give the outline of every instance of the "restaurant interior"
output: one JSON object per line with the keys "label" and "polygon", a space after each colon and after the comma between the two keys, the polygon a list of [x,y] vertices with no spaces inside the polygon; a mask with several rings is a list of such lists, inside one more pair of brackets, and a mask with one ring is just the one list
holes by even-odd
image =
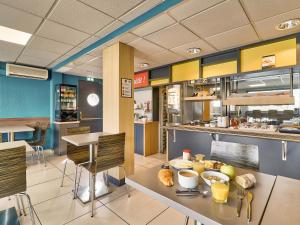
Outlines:
{"label": "restaurant interior", "polygon": [[4,0],[0,0],[0,225],[183,225],[300,225],[300,0]]}

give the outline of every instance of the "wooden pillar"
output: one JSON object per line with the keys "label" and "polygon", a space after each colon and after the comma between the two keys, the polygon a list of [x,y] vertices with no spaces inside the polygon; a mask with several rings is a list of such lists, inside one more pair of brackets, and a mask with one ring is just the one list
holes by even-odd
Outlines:
{"label": "wooden pillar", "polygon": [[[125,151],[125,167],[127,174],[132,174],[134,171],[134,109],[133,86],[134,64],[134,49],[130,46],[121,43],[117,43],[104,49],[103,54],[103,132],[113,133],[126,132]],[[132,95],[131,98],[121,96],[121,80],[124,79],[130,79],[132,83],[132,87],[131,91]],[[121,185],[124,181],[124,176],[123,171],[118,168],[116,168],[109,171],[109,175],[114,178],[113,181],[119,182]]]}

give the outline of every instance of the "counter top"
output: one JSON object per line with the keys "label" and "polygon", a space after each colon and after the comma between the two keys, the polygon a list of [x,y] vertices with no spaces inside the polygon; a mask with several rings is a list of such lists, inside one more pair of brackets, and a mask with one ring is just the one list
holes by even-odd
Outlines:
{"label": "counter top", "polygon": [[226,134],[231,135],[242,136],[258,138],[269,139],[283,141],[300,142],[300,135],[298,134],[282,133],[272,131],[262,130],[250,130],[242,129],[222,128],[218,128],[198,126],[184,125],[177,125],[175,126],[165,126],[162,128],[173,130],[180,130],[193,131],[211,133]]}
{"label": "counter top", "polygon": [[159,122],[157,121],[134,121],[135,124],[146,124],[155,122]]}
{"label": "counter top", "polygon": [[75,121],[63,122],[55,121],[54,124],[60,124],[58,125],[65,124],[71,124],[80,123],[80,121]]}

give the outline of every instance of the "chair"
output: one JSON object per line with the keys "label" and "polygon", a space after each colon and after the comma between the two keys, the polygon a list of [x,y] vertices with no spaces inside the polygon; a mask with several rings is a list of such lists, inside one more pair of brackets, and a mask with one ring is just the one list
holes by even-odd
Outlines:
{"label": "chair", "polygon": [[33,147],[31,148],[33,148],[37,151],[38,157],[38,158],[40,157],[40,153],[42,153],[42,155],[45,166],[46,168],[46,162],[44,150],[43,146],[44,146],[46,142],[46,138],[48,127],[47,125],[46,127],[42,127],[40,130],[40,138],[37,140],[29,144]]}
{"label": "chair", "polygon": [[22,196],[25,196],[28,200],[31,219],[33,225],[35,223],[34,213],[40,222],[40,221],[34,210],[29,196],[26,192],[26,149],[25,145],[20,147],[0,150],[0,198],[8,197],[14,195],[15,195],[17,202],[18,207],[21,215],[21,211],[19,203],[19,197],[20,197],[23,208],[24,215],[26,215],[25,209]]}
{"label": "chair", "polygon": [[[92,182],[91,193],[91,201],[92,207],[91,216],[94,217],[94,202],[95,192],[96,174],[118,166],[122,168],[124,172],[126,178],[126,172],[123,166],[124,162],[125,144],[125,133],[118,133],[120,134],[107,135],[99,137],[98,145],[97,154],[96,158],[94,162],[83,165],[83,167],[89,171]],[[128,197],[130,197],[128,186],[127,187]],[[108,178],[106,175],[106,182],[108,185]]]}
{"label": "chair", "polygon": [[39,137],[40,129],[40,123],[38,122],[37,121],[35,125],[28,125],[28,126],[33,128],[35,130],[31,133],[33,133],[32,138],[28,140],[25,141],[29,144],[32,144],[38,141]]}
{"label": "chair", "polygon": [[248,145],[244,144],[227,142],[217,141],[212,141],[211,150],[211,159],[216,160],[218,160],[231,165],[239,167],[252,169],[257,170],[259,169],[259,155],[258,146],[254,145]]}
{"label": "chair", "polygon": [[[67,144],[67,159],[65,163],[61,185],[61,187],[63,186],[64,178],[66,170],[66,168],[68,160],[73,161],[76,166],[74,188],[74,199],[76,198],[77,188],[76,189],[77,177],[78,166],[89,161],[89,146],[76,146],[72,144],[68,143]],[[83,127],[67,128],[67,135],[85,134],[90,133],[90,129],[91,128],[88,126]],[[80,174],[78,183],[79,185],[81,175],[81,171]]]}

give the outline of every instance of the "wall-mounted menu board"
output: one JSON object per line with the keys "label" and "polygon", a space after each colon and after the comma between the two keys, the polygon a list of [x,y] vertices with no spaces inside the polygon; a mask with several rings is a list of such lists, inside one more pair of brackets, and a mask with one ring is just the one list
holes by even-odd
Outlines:
{"label": "wall-mounted menu board", "polygon": [[244,72],[260,70],[262,69],[262,58],[266,56],[274,55],[276,58],[276,62],[274,67],[282,67],[296,65],[296,38],[292,38],[290,39],[284,40],[257,46],[241,50],[241,72]]}
{"label": "wall-mounted menu board", "polygon": [[200,69],[199,60],[193,60],[195,61],[191,61],[179,64],[176,64],[172,66],[172,82],[177,82],[191,80],[199,79],[200,71],[199,73]]}
{"label": "wall-mounted menu board", "polygon": [[207,78],[224,75],[233,74],[237,73],[237,61],[235,60],[231,60],[233,61],[230,61],[218,63],[208,65],[204,65],[203,68],[203,78]]}

